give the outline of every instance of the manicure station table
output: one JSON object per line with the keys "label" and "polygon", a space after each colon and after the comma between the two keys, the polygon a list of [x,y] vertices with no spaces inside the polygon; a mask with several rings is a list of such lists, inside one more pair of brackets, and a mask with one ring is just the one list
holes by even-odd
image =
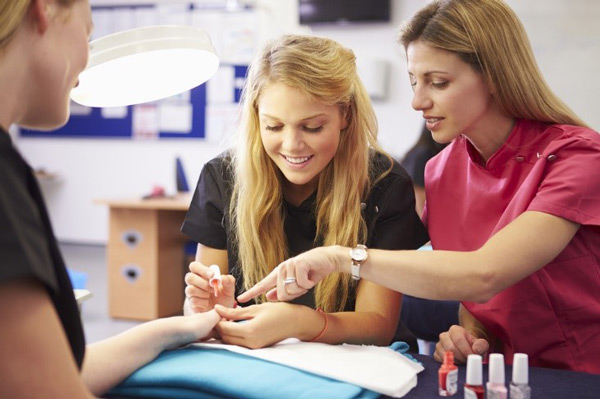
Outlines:
{"label": "manicure station table", "polygon": [[[596,375],[569,371],[529,367],[529,384],[532,390],[531,394],[532,398],[547,399],[600,399],[600,375]],[[426,368],[418,375],[418,384],[404,397],[408,399],[425,399],[442,398],[437,394],[438,380],[438,371],[440,364],[428,356],[414,355]],[[458,391],[453,397],[462,399],[464,395],[463,388],[466,376],[466,368],[463,364],[459,367],[458,384]],[[506,366],[505,375],[508,388],[512,373],[512,366]],[[483,376],[484,386],[488,379],[488,366],[483,364]]]}
{"label": "manicure station table", "polygon": [[[286,366],[227,351],[199,350],[194,347],[165,352],[148,365],[144,366],[106,396],[112,399],[158,399],[197,399],[235,398],[252,399],[373,399],[390,397],[354,385],[312,374]],[[600,375],[529,367],[529,382],[533,398],[556,399],[600,399]],[[438,370],[441,365],[430,357],[422,355],[413,355],[425,367],[417,376],[417,385],[405,394],[404,399],[438,399]],[[459,367],[457,398],[464,398],[465,365]],[[396,370],[398,381],[403,377],[400,370],[385,366],[388,362],[378,363],[382,369],[381,373],[392,373],[387,378],[393,378]],[[506,366],[505,372],[508,387],[512,371],[511,366]],[[358,369],[369,359],[356,358]],[[483,365],[483,382],[487,381],[488,367]],[[326,363],[329,355],[323,354]]]}

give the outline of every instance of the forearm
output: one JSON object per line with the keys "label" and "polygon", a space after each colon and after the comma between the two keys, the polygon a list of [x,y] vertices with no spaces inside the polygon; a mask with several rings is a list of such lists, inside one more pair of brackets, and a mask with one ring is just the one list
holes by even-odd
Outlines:
{"label": "forearm", "polygon": [[388,345],[392,339],[396,326],[393,321],[375,312],[351,312],[323,313],[305,306],[294,305],[294,312],[290,316],[291,320],[286,324],[290,327],[286,336],[298,338],[303,341],[312,341],[331,344],[351,343],[356,344]]}
{"label": "forearm", "polygon": [[195,337],[191,328],[186,328],[189,320],[185,317],[175,317],[156,320],[142,324],[113,337],[87,346],[85,359],[82,372],[83,379],[90,390],[96,395],[101,395],[111,388],[115,386],[133,372],[153,359],[164,350],[172,348],[194,341]]}
{"label": "forearm", "polygon": [[327,314],[328,320],[328,325],[327,330],[318,342],[334,344],[348,343],[353,344],[380,345],[381,346],[389,345],[394,335],[397,325],[393,320],[375,312],[342,312]]}
{"label": "forearm", "polygon": [[[369,256],[367,260],[361,267],[361,277],[396,291],[417,297],[440,300],[469,300],[478,302],[485,301],[494,289],[493,270],[482,266],[483,260],[478,252],[426,251],[393,251],[373,249],[369,249]],[[342,247],[330,247],[336,254],[338,269],[346,273],[350,273],[350,262],[348,258],[348,248]]]}

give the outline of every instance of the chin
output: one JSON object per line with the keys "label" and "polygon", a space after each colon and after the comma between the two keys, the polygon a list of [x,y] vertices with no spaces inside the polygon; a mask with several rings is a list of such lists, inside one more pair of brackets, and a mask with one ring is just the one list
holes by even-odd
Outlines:
{"label": "chin", "polygon": [[63,127],[68,121],[68,112],[66,115],[52,119],[37,119],[33,121],[26,121],[18,124],[21,126],[29,129],[43,131],[48,131],[57,129]]}

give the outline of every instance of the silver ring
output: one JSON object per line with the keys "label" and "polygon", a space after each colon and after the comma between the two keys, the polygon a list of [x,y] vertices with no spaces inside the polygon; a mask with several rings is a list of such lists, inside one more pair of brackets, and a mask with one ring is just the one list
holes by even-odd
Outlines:
{"label": "silver ring", "polygon": [[294,277],[288,277],[284,279],[284,283],[285,285],[294,283],[296,282],[296,278]]}

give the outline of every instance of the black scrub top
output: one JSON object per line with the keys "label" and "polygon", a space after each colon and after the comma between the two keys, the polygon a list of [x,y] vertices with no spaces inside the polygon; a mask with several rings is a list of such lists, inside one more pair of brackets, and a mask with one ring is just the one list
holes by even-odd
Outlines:
{"label": "black scrub top", "polygon": [[48,216],[37,181],[30,167],[13,146],[10,137],[7,132],[0,128],[0,284],[22,278],[33,278],[44,285],[56,310],[71,347],[73,355],[78,367],[81,368],[84,356],[85,346],[84,334],[72,286],[56,240],[53,234]]}
{"label": "black scrub top", "polygon": [[[193,240],[211,248],[228,250],[229,271],[236,279],[236,296],[243,291],[243,277],[236,250],[231,240],[232,234],[228,211],[233,187],[233,177],[230,165],[231,160],[226,152],[205,164],[199,178],[195,192],[181,230],[185,234]],[[416,249],[429,240],[427,233],[415,211],[414,194],[410,178],[398,163],[394,162],[391,171],[373,187],[363,206],[363,213],[368,229],[368,238],[366,244],[369,248],[390,249]],[[315,241],[316,231],[315,206],[316,192],[297,207],[285,202],[286,212],[284,228],[291,257],[323,244]],[[389,167],[389,161],[384,155],[374,152],[371,158],[373,175],[378,176]],[[312,290],[297,299],[294,302],[315,308],[314,293]],[[354,310],[355,296],[353,292],[346,310]]]}

